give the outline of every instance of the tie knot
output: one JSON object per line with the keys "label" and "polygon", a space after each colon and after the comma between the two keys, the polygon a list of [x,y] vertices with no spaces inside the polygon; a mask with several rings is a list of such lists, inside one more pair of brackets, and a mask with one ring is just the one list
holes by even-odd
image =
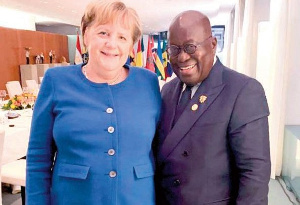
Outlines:
{"label": "tie knot", "polygon": [[185,91],[190,91],[191,90],[193,86],[186,85]]}

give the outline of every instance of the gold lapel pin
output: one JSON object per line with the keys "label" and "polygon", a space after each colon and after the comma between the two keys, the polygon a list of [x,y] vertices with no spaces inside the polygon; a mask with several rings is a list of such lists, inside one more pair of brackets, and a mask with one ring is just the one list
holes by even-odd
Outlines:
{"label": "gold lapel pin", "polygon": [[193,104],[191,108],[191,110],[196,111],[198,109],[198,105],[197,104]]}
{"label": "gold lapel pin", "polygon": [[201,104],[205,102],[207,98],[207,96],[203,95],[201,95],[199,99],[199,101]]}

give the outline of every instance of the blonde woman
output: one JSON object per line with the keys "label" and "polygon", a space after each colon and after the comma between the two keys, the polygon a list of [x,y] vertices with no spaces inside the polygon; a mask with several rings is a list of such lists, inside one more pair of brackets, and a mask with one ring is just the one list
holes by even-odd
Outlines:
{"label": "blonde woman", "polygon": [[69,205],[132,205],[136,204],[151,205],[155,204],[155,200],[153,176],[154,172],[153,157],[151,146],[159,116],[161,102],[158,81],[156,75],[145,69],[124,65],[131,50],[141,34],[140,21],[135,11],[127,7],[122,2],[104,0],[91,3],[87,7],[82,20],[82,30],[83,40],[89,54],[89,60],[87,64],[76,65],[51,69],[46,72],[34,110],[27,160],[26,200],[28,205],[38,204]]}

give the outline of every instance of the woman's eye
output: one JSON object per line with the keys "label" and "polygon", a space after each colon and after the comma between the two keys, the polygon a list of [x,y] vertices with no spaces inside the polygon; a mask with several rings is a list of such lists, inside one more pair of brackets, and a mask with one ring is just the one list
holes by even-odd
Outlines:
{"label": "woman's eye", "polygon": [[125,40],[126,40],[126,38],[122,36],[120,36],[120,39]]}
{"label": "woman's eye", "polygon": [[99,32],[100,35],[108,35],[108,33],[103,31]]}

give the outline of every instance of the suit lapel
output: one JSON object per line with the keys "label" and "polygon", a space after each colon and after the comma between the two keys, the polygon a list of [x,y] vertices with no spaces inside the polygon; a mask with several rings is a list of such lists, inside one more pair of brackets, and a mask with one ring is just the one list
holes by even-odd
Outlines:
{"label": "suit lapel", "polygon": [[[193,97],[180,117],[177,122],[171,130],[172,121],[168,123],[168,130],[170,131],[163,143],[162,143],[160,151],[160,158],[163,159],[167,158],[172,151],[174,150],[177,145],[185,136],[195,123],[208,108],[214,101],[221,92],[225,86],[222,82],[222,76],[223,66],[218,60],[213,67],[207,79],[203,81]],[[199,100],[201,96],[205,96],[206,100],[202,104]],[[172,118],[170,117],[169,119],[173,119],[175,113],[175,109],[173,106]],[[197,110],[192,110],[192,106],[198,106]],[[176,100],[171,104],[175,104]],[[177,101],[178,95],[176,99]]]}
{"label": "suit lapel", "polygon": [[172,93],[170,99],[166,100],[166,105],[165,107],[166,111],[165,116],[167,116],[167,120],[164,121],[165,123],[166,132],[169,133],[172,128],[172,125],[175,114],[177,104],[178,100],[179,97],[182,89],[182,85],[179,79],[177,77],[177,82],[175,83],[175,87],[168,91],[171,92],[174,90],[175,92]]}

